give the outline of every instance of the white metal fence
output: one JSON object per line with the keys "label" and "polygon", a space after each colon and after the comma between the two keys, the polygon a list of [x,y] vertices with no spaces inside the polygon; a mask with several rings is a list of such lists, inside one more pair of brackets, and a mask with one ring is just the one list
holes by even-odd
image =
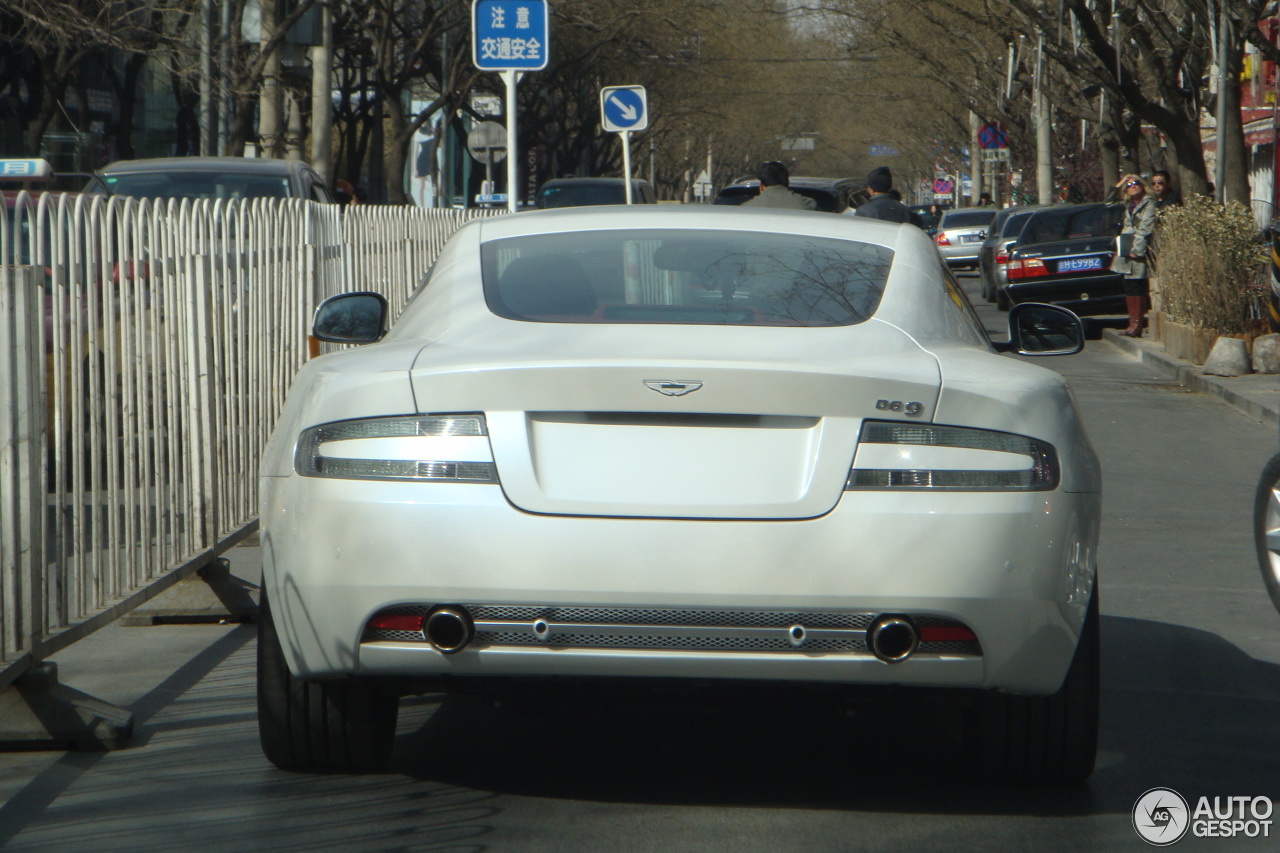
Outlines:
{"label": "white metal fence", "polygon": [[348,290],[379,290],[398,309],[433,261],[447,237],[475,212],[368,206],[341,209],[304,201],[152,202],[74,195],[30,197],[24,192],[0,218],[0,689],[35,662],[102,626],[208,562],[256,527],[259,457],[295,372],[306,358],[309,318],[321,298]]}

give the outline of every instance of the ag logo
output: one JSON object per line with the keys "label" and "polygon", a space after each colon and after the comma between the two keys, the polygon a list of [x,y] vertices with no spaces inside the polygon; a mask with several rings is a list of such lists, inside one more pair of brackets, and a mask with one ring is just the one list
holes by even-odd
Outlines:
{"label": "ag logo", "polygon": [[651,389],[668,396],[682,396],[698,390],[703,386],[703,382],[690,380],[645,380],[644,384]]}
{"label": "ag logo", "polygon": [[1179,841],[1186,833],[1191,820],[1186,800],[1174,790],[1166,788],[1153,788],[1144,793],[1134,804],[1132,816],[1133,828],[1143,840],[1155,846],[1167,846]]}

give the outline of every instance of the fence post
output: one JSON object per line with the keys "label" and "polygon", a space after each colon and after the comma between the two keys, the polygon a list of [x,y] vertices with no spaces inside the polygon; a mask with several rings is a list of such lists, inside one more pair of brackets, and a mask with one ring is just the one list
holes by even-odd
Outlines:
{"label": "fence post", "polygon": [[42,315],[43,307],[42,268],[29,266],[11,267],[9,275],[0,277],[0,600],[3,626],[0,630],[0,661],[35,650],[46,629],[45,595],[44,486],[45,383],[43,374]]}
{"label": "fence post", "polygon": [[216,428],[215,383],[212,346],[212,335],[217,327],[212,318],[213,305],[209,255],[202,254],[187,257],[187,278],[190,291],[189,325],[185,331],[185,353],[189,394],[188,427],[192,432],[196,452],[188,471],[193,480],[192,489],[194,527],[198,532],[199,548],[218,541],[220,521],[217,517],[217,458],[220,446],[213,433]]}

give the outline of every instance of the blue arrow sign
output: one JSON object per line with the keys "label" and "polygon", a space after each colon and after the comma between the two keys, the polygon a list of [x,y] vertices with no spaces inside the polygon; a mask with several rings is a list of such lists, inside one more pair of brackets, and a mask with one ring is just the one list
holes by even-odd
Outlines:
{"label": "blue arrow sign", "polygon": [[601,94],[602,124],[605,131],[612,132],[641,131],[648,127],[647,96],[643,86],[615,86],[602,88]]}
{"label": "blue arrow sign", "polygon": [[474,0],[472,7],[472,44],[473,62],[478,69],[489,71],[524,70],[541,70],[547,66],[549,53],[549,32],[546,0]]}

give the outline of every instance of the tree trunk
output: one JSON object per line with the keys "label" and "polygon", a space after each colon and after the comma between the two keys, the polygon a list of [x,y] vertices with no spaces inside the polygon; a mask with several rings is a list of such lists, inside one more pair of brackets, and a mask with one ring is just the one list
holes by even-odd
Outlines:
{"label": "tree trunk", "polygon": [[228,154],[235,156],[243,156],[246,144],[254,139],[254,120],[256,111],[257,101],[255,94],[236,94],[235,101],[235,115],[230,138]]}
{"label": "tree trunk", "polygon": [[1225,79],[1230,81],[1218,95],[1224,98],[1224,126],[1218,129],[1217,149],[1219,157],[1223,158],[1224,187],[1221,188],[1223,201],[1234,201],[1250,205],[1250,193],[1247,156],[1245,151],[1241,110],[1240,80],[1243,64],[1243,44],[1238,40],[1232,39],[1232,48],[1227,54]]}
{"label": "tree trunk", "polygon": [[385,154],[385,169],[388,203],[398,205],[409,204],[409,198],[405,190],[405,170],[409,147],[413,141],[413,133],[410,133],[399,92],[387,93],[384,101],[391,105],[389,116],[391,131],[391,145],[387,146]]}
{"label": "tree trunk", "polygon": [[283,103],[280,52],[270,44],[275,35],[278,22],[277,0],[261,0],[261,50],[270,52],[263,68],[259,101],[259,143],[260,155],[269,158],[282,158],[284,154],[283,131]]}

